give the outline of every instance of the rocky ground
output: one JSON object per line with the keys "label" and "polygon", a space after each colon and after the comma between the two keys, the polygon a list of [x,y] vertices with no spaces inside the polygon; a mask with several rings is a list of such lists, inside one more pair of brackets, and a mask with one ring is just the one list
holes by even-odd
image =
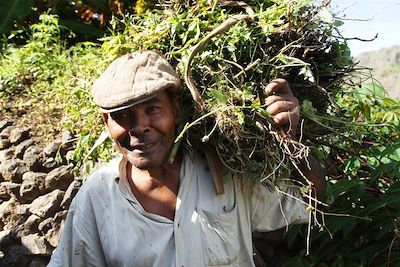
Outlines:
{"label": "rocky ground", "polygon": [[62,226],[62,222],[65,217],[71,201],[82,183],[82,177],[74,177],[71,172],[72,165],[67,164],[66,155],[72,149],[70,141],[71,137],[68,133],[44,146],[40,146],[41,142],[30,134],[30,128],[22,128],[14,125],[13,121],[3,119],[0,123],[0,266],[14,267],[35,267],[46,266],[54,249],[57,245]]}

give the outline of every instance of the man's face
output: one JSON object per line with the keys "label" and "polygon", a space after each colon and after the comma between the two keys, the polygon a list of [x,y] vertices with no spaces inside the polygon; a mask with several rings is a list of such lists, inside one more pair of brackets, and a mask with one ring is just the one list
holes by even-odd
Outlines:
{"label": "man's face", "polygon": [[125,156],[132,165],[140,169],[147,170],[157,168],[167,162],[169,154],[176,136],[175,127],[179,122],[180,118],[180,100],[178,96],[169,97],[166,91],[162,91],[154,97],[144,102],[123,110],[110,113],[103,113],[103,117],[111,136],[114,140],[119,148],[120,152]]}

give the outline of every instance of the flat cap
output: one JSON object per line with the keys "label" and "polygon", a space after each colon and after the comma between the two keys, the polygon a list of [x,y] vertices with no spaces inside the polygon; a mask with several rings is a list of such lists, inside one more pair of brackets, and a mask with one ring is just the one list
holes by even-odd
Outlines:
{"label": "flat cap", "polygon": [[94,83],[92,89],[93,98],[95,103],[100,106],[103,112],[112,112],[124,109],[145,101],[151,98],[161,91],[167,89],[177,92],[180,88],[180,81],[173,67],[163,58],[158,54],[152,51],[136,51],[138,52],[129,53],[122,56],[113,61]]}

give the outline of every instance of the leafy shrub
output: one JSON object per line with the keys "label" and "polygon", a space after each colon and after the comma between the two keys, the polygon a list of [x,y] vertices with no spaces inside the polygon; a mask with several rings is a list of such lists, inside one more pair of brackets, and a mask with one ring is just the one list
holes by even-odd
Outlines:
{"label": "leafy shrub", "polygon": [[335,132],[320,139],[325,145],[325,154],[320,157],[329,169],[334,163],[338,168],[335,173],[331,171],[325,202],[330,206],[323,208],[324,220],[318,218],[324,227],[312,229],[309,241],[311,248],[307,257],[304,243],[300,244],[296,243],[296,236],[305,242],[308,230],[300,227],[293,227],[288,234],[288,243],[296,257],[287,266],[396,266],[400,264],[400,241],[399,237],[400,215],[400,110],[400,101],[392,99],[386,97],[383,88],[377,83],[371,84],[367,83],[351,93],[347,92],[340,96],[337,102],[345,117],[351,118],[353,122],[345,124],[339,123]]}
{"label": "leafy shrub", "polygon": [[[83,159],[95,141],[98,134],[103,128],[100,116],[90,97],[90,90],[92,81],[106,64],[107,60],[99,45],[91,42],[83,42],[68,48],[60,36],[62,28],[58,23],[58,19],[55,15],[41,14],[39,23],[30,26],[30,38],[25,45],[18,47],[11,43],[6,47],[0,60],[0,106],[14,114],[25,114],[17,120],[21,124],[27,123],[46,138],[53,138],[58,133],[66,129],[75,134],[78,142],[78,148],[72,156],[72,159],[78,162]],[[104,159],[110,157],[103,154]]]}

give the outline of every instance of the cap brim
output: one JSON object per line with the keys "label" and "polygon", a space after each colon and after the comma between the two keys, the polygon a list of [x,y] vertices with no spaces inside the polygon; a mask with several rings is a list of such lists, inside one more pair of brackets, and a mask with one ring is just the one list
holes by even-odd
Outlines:
{"label": "cap brim", "polygon": [[126,105],[110,108],[108,108],[100,107],[101,112],[106,113],[110,113],[120,111],[131,107],[149,100],[155,97],[158,94],[155,94],[151,95],[142,99],[127,103]]}

